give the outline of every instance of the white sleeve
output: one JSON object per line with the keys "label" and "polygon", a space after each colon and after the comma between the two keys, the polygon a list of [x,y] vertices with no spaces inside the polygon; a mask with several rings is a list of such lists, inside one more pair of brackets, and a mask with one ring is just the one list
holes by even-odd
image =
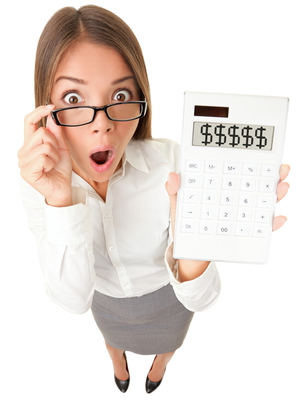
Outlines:
{"label": "white sleeve", "polygon": [[51,300],[70,312],[77,313],[84,313],[89,310],[94,295],[95,279],[92,228],[90,221],[90,210],[87,205],[88,197],[84,189],[72,187],[73,200],[76,204],[70,207],[64,207],[60,208],[47,205],[43,197],[21,178],[21,195],[28,218],[28,224],[35,237],[37,243],[39,259],[46,285],[46,290]]}
{"label": "white sleeve", "polygon": [[170,278],[170,282],[179,301],[189,310],[195,312],[203,311],[211,307],[217,300],[220,294],[221,286],[220,278],[215,263],[211,262],[205,272],[197,278],[193,280],[181,283],[178,279],[178,262],[172,257],[173,249],[173,243],[171,243],[168,248],[165,255],[165,261]]}

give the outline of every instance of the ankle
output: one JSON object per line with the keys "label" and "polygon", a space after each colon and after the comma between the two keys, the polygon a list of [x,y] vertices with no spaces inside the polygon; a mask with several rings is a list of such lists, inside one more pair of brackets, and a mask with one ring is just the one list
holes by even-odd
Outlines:
{"label": "ankle", "polygon": [[148,376],[149,380],[153,382],[157,382],[161,380],[165,372],[167,363],[165,361],[162,357],[156,356],[154,360],[151,368],[148,374]]}
{"label": "ankle", "polygon": [[128,370],[127,363],[125,356],[123,353],[121,358],[114,359],[113,362],[114,373],[116,377],[120,380],[126,380],[129,378],[129,374]]}

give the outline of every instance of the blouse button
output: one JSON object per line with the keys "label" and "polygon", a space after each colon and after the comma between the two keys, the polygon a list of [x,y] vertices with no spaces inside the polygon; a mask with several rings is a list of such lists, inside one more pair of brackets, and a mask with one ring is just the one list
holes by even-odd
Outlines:
{"label": "blouse button", "polygon": [[108,214],[105,216],[106,220],[111,220],[112,216],[111,218],[111,215]]}
{"label": "blouse button", "polygon": [[109,249],[111,252],[115,250],[115,247],[114,246],[110,246]]}

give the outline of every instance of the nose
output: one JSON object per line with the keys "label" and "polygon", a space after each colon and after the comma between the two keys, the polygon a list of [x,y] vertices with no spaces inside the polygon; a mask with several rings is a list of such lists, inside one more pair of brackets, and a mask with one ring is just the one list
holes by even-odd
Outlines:
{"label": "nose", "polygon": [[107,116],[104,110],[100,108],[96,110],[96,114],[94,120],[91,124],[91,126],[93,133],[103,133],[112,131],[114,127],[114,123]]}

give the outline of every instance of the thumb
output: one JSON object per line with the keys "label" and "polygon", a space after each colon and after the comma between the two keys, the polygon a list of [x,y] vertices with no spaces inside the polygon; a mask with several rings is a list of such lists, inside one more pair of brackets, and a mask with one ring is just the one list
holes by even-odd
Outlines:
{"label": "thumb", "polygon": [[166,189],[170,199],[170,207],[171,217],[172,231],[174,235],[175,220],[176,218],[177,195],[177,193],[179,189],[180,185],[180,179],[179,175],[173,172],[170,172],[168,180],[166,184]]}

